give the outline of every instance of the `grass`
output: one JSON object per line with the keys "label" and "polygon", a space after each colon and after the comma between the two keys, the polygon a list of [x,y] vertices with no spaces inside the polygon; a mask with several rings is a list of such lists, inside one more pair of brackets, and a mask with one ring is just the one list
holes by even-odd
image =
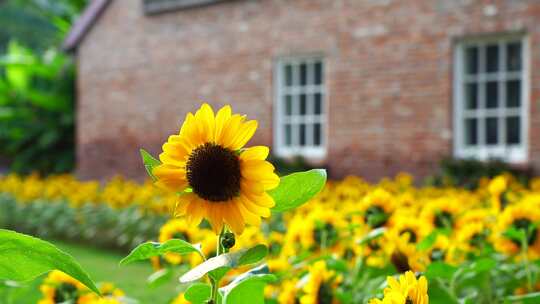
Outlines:
{"label": "grass", "polygon": [[[160,286],[151,288],[147,283],[147,277],[153,272],[149,263],[137,263],[119,267],[118,263],[125,256],[120,253],[94,248],[84,245],[78,245],[66,243],[58,241],[53,241],[59,248],[74,256],[74,257],[90,275],[95,282],[112,282],[124,291],[128,297],[139,300],[139,303],[151,303],[159,304],[168,303],[178,293],[176,279],[173,279],[169,282]],[[40,297],[39,286],[43,278],[39,278],[11,291],[11,303],[36,303]],[[5,303],[4,299],[0,298],[0,303]]]}

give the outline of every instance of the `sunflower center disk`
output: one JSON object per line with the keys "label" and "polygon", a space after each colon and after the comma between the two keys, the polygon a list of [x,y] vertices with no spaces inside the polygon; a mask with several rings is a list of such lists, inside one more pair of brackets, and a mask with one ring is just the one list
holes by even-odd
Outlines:
{"label": "sunflower center disk", "polygon": [[193,190],[199,197],[212,202],[226,201],[235,197],[240,193],[240,185],[241,175],[239,157],[231,150],[212,143],[206,143],[193,150],[186,165],[188,181]]}

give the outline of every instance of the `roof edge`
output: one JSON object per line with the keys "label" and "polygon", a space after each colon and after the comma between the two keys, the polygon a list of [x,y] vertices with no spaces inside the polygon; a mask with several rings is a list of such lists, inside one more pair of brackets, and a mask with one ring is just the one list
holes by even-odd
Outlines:
{"label": "roof edge", "polygon": [[63,42],[62,49],[65,51],[72,51],[76,49],[93,26],[105,10],[112,0],[92,0],[88,5],[80,17],[75,23],[71,29],[68,35]]}

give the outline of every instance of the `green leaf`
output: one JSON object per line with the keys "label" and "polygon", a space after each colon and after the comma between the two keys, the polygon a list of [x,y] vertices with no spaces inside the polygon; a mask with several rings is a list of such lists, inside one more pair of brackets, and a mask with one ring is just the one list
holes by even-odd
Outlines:
{"label": "green leaf", "polygon": [[211,296],[211,292],[212,288],[209,284],[201,283],[198,282],[193,284],[186,290],[184,294],[184,298],[193,304],[206,304],[208,300],[210,300]]}
{"label": "green leaf", "polygon": [[8,230],[0,229],[0,280],[28,281],[52,270],[59,270],[69,275],[79,281],[97,294],[99,294],[99,290],[89,276],[75,260],[72,256],[60,250],[52,244],[34,237]]}
{"label": "green leaf", "polygon": [[169,252],[178,254],[183,255],[195,252],[202,256],[202,254],[199,248],[183,240],[179,239],[171,239],[162,244],[157,242],[148,242],[141,244],[131,251],[129,255],[120,261],[120,265],[125,265],[136,261],[148,259],[155,256],[159,256]]}
{"label": "green leaf", "polygon": [[481,273],[492,270],[493,269],[497,267],[497,261],[491,258],[481,258],[475,261],[469,266],[469,270],[477,273]]}
{"label": "green leaf", "polygon": [[231,267],[225,266],[218,268],[208,272],[208,275],[215,281],[219,282],[231,269]]}
{"label": "green leaf", "polygon": [[261,273],[268,271],[268,267],[265,264],[252,270],[240,276],[228,285],[220,289],[220,291],[223,295],[225,304],[242,304],[246,303],[246,299],[249,299],[250,304],[265,304],[264,295],[264,289],[267,284],[275,282],[277,279],[273,274]]}
{"label": "green leaf", "polygon": [[260,261],[265,258],[268,254],[268,248],[264,245],[260,244],[253,247],[248,250],[242,255],[240,257],[238,261],[238,266],[252,264],[254,264]]}
{"label": "green leaf", "polygon": [[429,280],[437,278],[441,278],[443,279],[450,280],[454,274],[456,272],[457,268],[453,266],[440,261],[438,261],[431,263],[427,268],[425,276],[426,274],[426,276]]}
{"label": "green leaf", "polygon": [[152,180],[156,181],[157,179],[153,174],[152,172],[154,168],[160,165],[161,163],[160,161],[156,159],[146,151],[144,149],[140,149],[140,153],[146,170],[148,174],[152,179]]}
{"label": "green leaf", "polygon": [[173,274],[174,274],[171,268],[163,268],[153,273],[147,278],[147,282],[150,287],[153,288],[163,285],[163,284],[168,282],[173,278]]}
{"label": "green leaf", "polygon": [[423,251],[421,250],[426,250],[433,246],[435,244],[439,231],[437,230],[435,230],[432,232],[420,242],[417,245],[417,249]]}
{"label": "green leaf", "polygon": [[281,178],[279,186],[275,189],[268,191],[275,201],[275,205],[271,210],[275,212],[282,212],[294,209],[305,203],[319,193],[323,188],[326,182],[327,176],[325,169],[314,169],[307,171],[294,173]]}

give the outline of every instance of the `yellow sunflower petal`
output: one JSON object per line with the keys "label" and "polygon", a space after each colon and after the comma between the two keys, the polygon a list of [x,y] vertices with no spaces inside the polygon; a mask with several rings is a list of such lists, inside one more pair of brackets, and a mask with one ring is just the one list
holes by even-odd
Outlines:
{"label": "yellow sunflower petal", "polygon": [[245,160],[264,160],[268,157],[269,153],[269,148],[265,146],[254,146],[249,148],[248,148],[241,153],[240,158],[240,159]]}
{"label": "yellow sunflower petal", "polygon": [[215,122],[215,133],[214,138],[216,143],[221,143],[222,134],[224,131],[224,127],[227,122],[231,117],[232,111],[231,107],[228,104],[220,109],[216,115]]}
{"label": "yellow sunflower petal", "polygon": [[264,192],[265,190],[264,185],[261,183],[257,181],[248,180],[246,179],[242,179],[241,182],[241,191],[244,192],[248,191],[254,193],[260,194]]}
{"label": "yellow sunflower petal", "polygon": [[201,138],[203,142],[213,142],[214,140],[215,118],[213,110],[207,103],[204,103],[198,111],[196,112],[195,117],[199,130]]}
{"label": "yellow sunflower petal", "polygon": [[208,219],[212,227],[212,229],[216,234],[220,233],[223,227],[223,214],[221,206],[222,203],[205,202],[206,207],[205,208],[207,211]]}
{"label": "yellow sunflower petal", "polygon": [[243,232],[245,225],[244,219],[242,215],[238,209],[236,205],[240,203],[238,199],[228,203],[226,207],[222,209],[224,219],[227,224],[235,234],[239,235]]}
{"label": "yellow sunflower petal", "polygon": [[253,213],[247,209],[242,201],[237,205],[240,212],[245,220],[245,222],[251,225],[256,226],[260,226],[261,222],[261,220],[260,216]]}
{"label": "yellow sunflower petal", "polygon": [[255,214],[265,218],[269,217],[271,213],[269,209],[265,207],[260,206],[252,202],[246,197],[244,195],[244,199],[242,199],[242,202],[245,207],[251,212]]}
{"label": "yellow sunflower petal", "polygon": [[188,216],[188,224],[191,226],[198,226],[207,213],[203,207],[203,204],[198,198],[194,197],[189,203],[189,204],[186,209],[186,213]]}
{"label": "yellow sunflower petal", "polygon": [[262,182],[266,189],[270,189],[274,188],[279,184],[280,180],[278,176],[274,172],[274,166],[267,161],[254,160],[250,161],[243,161],[241,165],[242,176],[246,179],[251,180]]}
{"label": "yellow sunflower petal", "polygon": [[249,199],[252,202],[260,206],[268,208],[271,208],[275,206],[275,203],[272,197],[265,192],[264,192],[260,195],[253,194],[249,192],[245,192],[247,193],[244,193],[245,197]]}
{"label": "yellow sunflower petal", "polygon": [[235,150],[237,150],[241,148],[251,139],[255,132],[258,126],[258,122],[254,120],[252,120],[242,124],[239,129],[238,132],[231,143],[231,145],[230,149]]}
{"label": "yellow sunflower petal", "polygon": [[245,119],[245,117],[237,114],[233,114],[227,121],[224,125],[222,130],[221,137],[217,143],[221,145],[226,148],[232,149],[234,139],[236,138],[236,135],[242,123]]}

